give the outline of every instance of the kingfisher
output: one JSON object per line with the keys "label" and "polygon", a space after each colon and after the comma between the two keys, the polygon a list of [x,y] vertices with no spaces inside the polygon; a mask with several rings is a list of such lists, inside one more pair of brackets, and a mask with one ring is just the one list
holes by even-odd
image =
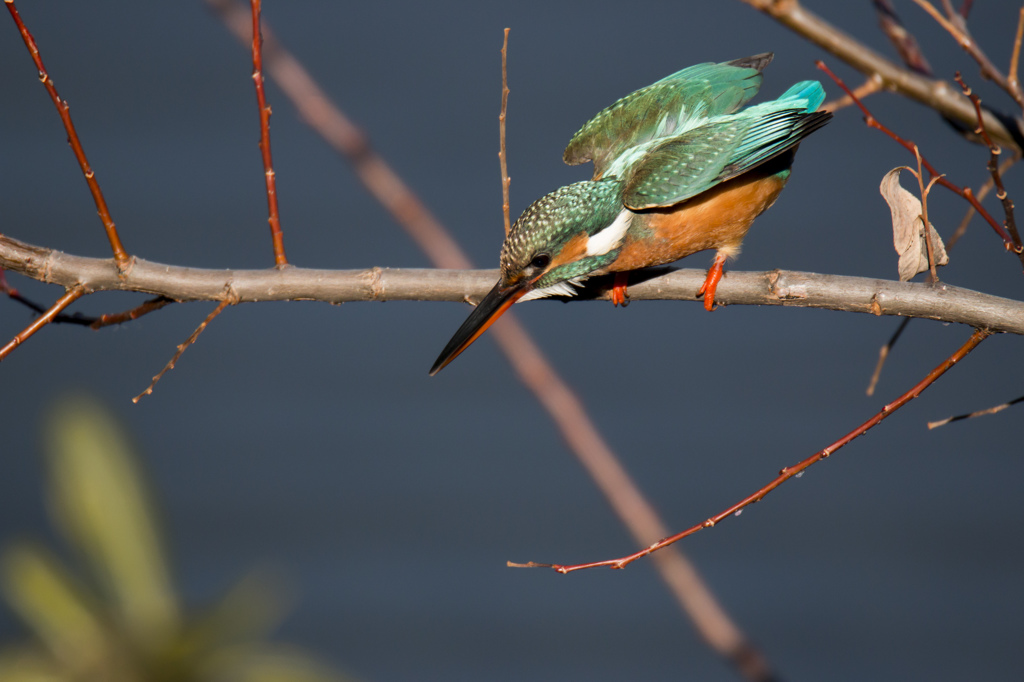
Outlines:
{"label": "kingfisher", "polygon": [[500,279],[449,341],[429,372],[432,376],[449,364],[514,303],[549,296],[574,296],[580,283],[591,276],[615,274],[611,297],[614,305],[626,304],[629,271],[670,263],[700,251],[714,249],[716,255],[697,296],[703,295],[704,308],[711,312],[726,259],[736,256],[753,221],[774,203],[790,176],[794,154],[800,142],[833,118],[830,112],[816,111],[826,96],[819,81],[802,81],[792,86],[777,99],[743,108],[762,85],[762,72],[774,58],[772,52],[721,63],[705,63],[688,67],[622,98],[590,119],[572,138],[562,157],[569,166],[594,162],[593,178],[556,189],[528,207],[508,232],[500,254]]}

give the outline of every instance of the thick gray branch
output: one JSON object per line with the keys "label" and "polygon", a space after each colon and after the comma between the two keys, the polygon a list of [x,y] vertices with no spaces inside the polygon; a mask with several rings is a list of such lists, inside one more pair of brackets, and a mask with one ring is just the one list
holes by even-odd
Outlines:
{"label": "thick gray branch", "polygon": [[[29,245],[0,234],[0,268],[68,288],[81,285],[89,292],[113,290],[143,292],[182,301],[223,300],[232,293],[239,302],[313,300],[335,303],[361,301],[414,300],[451,301],[480,300],[497,280],[497,270],[459,270],[374,268],[367,270],[317,270],[294,267],[260,270],[216,270],[169,266],[135,258],[127,272],[120,276],[113,260],[81,257]],[[757,273],[729,271],[719,286],[717,300],[727,305],[781,305],[822,308],[845,311],[927,318],[1024,335],[1024,303],[947,285],[931,285],[832,275],[779,271]],[[695,294],[706,276],[703,270],[675,270],[629,285],[631,300],[699,300]]]}
{"label": "thick gray branch", "polygon": [[[976,113],[971,102],[963,96],[959,88],[947,81],[928,78],[915,73],[886,58],[805,8],[796,0],[741,0],[747,4],[767,14],[776,20],[844,61],[865,75],[880,77],[884,87],[899,92],[932,108],[944,116],[958,121],[970,130],[977,125]],[[1014,149],[1019,148],[1020,131],[1011,131],[990,111],[984,112],[986,129],[999,144]],[[1017,126],[1017,122],[1007,119],[1007,125]]]}

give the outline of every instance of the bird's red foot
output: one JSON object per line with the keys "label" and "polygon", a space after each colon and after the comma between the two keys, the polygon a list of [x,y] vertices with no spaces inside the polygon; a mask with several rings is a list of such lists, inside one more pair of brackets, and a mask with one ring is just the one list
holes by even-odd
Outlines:
{"label": "bird's red foot", "polygon": [[627,291],[628,273],[621,272],[615,274],[614,282],[611,294],[612,305],[625,307],[629,302]]}
{"label": "bird's red foot", "polygon": [[715,307],[714,303],[717,286],[723,275],[723,266],[727,257],[721,254],[717,254],[714,261],[707,274],[705,281],[697,293],[704,296],[704,306],[707,311],[713,311]]}

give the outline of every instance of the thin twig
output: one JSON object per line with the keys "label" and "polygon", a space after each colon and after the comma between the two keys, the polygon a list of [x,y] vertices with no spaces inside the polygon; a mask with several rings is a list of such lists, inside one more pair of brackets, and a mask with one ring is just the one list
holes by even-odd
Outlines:
{"label": "thin twig", "polygon": [[511,228],[510,213],[510,199],[509,192],[510,180],[507,170],[506,141],[506,123],[507,103],[509,92],[507,84],[507,52],[509,28],[505,28],[503,45],[501,49],[502,85],[501,112],[499,118],[500,149],[499,154],[503,202],[502,209],[504,223],[505,235],[509,234]]}
{"label": "thin twig", "polygon": [[940,420],[932,422],[928,422],[927,426],[929,430],[945,425],[952,422],[984,416],[998,413],[1016,404],[1024,401],[1024,395],[999,405],[969,413],[950,417]]}
{"label": "thin twig", "polygon": [[1008,75],[1008,82],[1011,88],[1018,91],[1021,89],[1020,83],[1018,75],[1020,53],[1021,49],[1022,39],[1024,39],[1024,6],[1019,11],[1018,23],[1013,46],[1012,51]]}
{"label": "thin twig", "polygon": [[[1024,246],[1019,241],[1015,242],[1011,237],[980,204],[974,196],[970,187],[958,187],[944,177],[922,156],[922,164],[929,172],[932,177],[938,177],[937,183],[943,186],[966,199],[996,232],[1003,241],[1006,249],[1015,253],[1024,265]],[[902,138],[877,120],[841,79],[828,68],[822,60],[816,62],[819,69],[824,71],[849,95],[854,99],[855,103],[865,116],[865,122],[868,126],[881,131],[912,153],[917,154],[917,145]]]}
{"label": "thin twig", "polygon": [[988,336],[990,332],[976,329],[967,342],[911,389],[892,402],[886,405],[873,417],[830,445],[792,467],[784,467],[775,479],[754,493],[704,521],[681,532],[661,540],[638,552],[616,559],[569,565],[530,562],[523,564],[508,562],[511,567],[538,567],[551,568],[564,574],[588,568],[605,567],[620,569],[637,560],[707,528],[711,528],[733,515],[737,515],[746,507],[761,500],[768,494],[791,478],[800,474],[815,463],[827,458],[856,438],[862,435],[900,408],[918,396],[948,370],[961,360]]}
{"label": "thin twig", "polygon": [[941,176],[932,177],[926,187],[923,180],[922,159],[918,146],[914,145],[914,151],[917,163],[917,170],[914,174],[918,181],[921,198],[921,218],[924,228],[926,251],[929,267],[930,283],[938,283],[939,279],[936,271],[935,250],[931,234],[932,230],[927,211],[927,201],[929,193],[936,182]]}
{"label": "thin twig", "polygon": [[[963,236],[971,220],[975,216],[976,212],[973,206],[969,206],[966,211],[964,216],[956,229],[946,241],[945,244],[947,252],[951,250],[959,239]],[[1005,176],[1009,169],[1021,159],[1020,155],[1014,152],[1010,157],[1006,159],[999,165],[998,170],[1000,176]],[[991,175],[982,185],[976,193],[976,197],[979,202],[983,201],[987,195],[994,187],[994,184]]]}
{"label": "thin twig", "polygon": [[250,0],[252,24],[252,51],[253,71],[252,76],[255,86],[259,110],[260,130],[260,140],[259,147],[261,152],[265,175],[265,181],[269,215],[268,222],[271,230],[275,263],[279,269],[288,265],[284,247],[278,207],[278,199],[276,189],[276,176],[272,162],[269,123],[272,112],[266,100],[263,73],[262,40],[261,31],[261,0]]}
{"label": "thin twig", "polygon": [[[881,79],[885,88],[917,101],[933,109],[944,117],[970,125],[974,125],[975,115],[969,102],[947,81],[924,77],[886,58],[862,42],[829,23],[805,7],[797,0],[740,0],[746,4],[766,14],[823,49],[839,58],[867,77],[876,76]],[[986,112],[986,126],[1001,144],[1019,149],[1024,142],[1019,132],[1010,129],[991,112]]]}
{"label": "thin twig", "polygon": [[94,320],[89,326],[93,329],[98,329],[109,326],[116,325],[135,320],[144,315],[162,308],[170,304],[175,302],[175,300],[162,296],[158,296],[148,300],[136,307],[120,313],[112,314],[104,314]]}
{"label": "thin twig", "polygon": [[[862,84],[853,90],[854,95],[859,99],[863,99],[870,95],[882,90],[882,80],[876,76],[870,76]],[[845,108],[854,104],[854,98],[844,93],[842,96],[824,103],[819,110],[828,111],[834,113],[839,110]]]}
{"label": "thin twig", "polygon": [[888,356],[896,342],[906,328],[912,318],[907,317],[903,319],[887,343],[881,347],[877,364],[871,378],[866,393],[868,397],[873,396],[883,368]]}
{"label": "thin twig", "polygon": [[69,143],[82,171],[102,222],[118,268],[122,273],[130,267],[130,259],[123,246],[94,172],[89,163],[71,118],[69,104],[59,96],[54,83],[42,61],[39,50],[34,38],[25,25],[12,0],[4,0],[38,71],[40,80],[46,89],[57,110],[67,134]]}
{"label": "thin twig", "polygon": [[[0,268],[0,293],[6,294],[9,298],[27,307],[37,313],[42,314],[46,311],[45,307],[25,297],[15,288],[9,285],[4,271]],[[63,323],[84,326],[89,326],[95,322],[96,318],[89,317],[76,312],[72,316],[64,313],[59,314],[50,321],[55,324]]]}
{"label": "thin twig", "polygon": [[[82,326],[88,326],[95,330],[105,327],[123,323],[134,320],[148,313],[159,309],[176,301],[162,296],[158,296],[134,308],[124,312],[115,314],[104,314],[99,317],[90,317],[77,312],[71,315],[64,313],[59,314],[51,320],[51,324],[70,324]],[[19,291],[8,284],[4,272],[0,269],[0,293],[4,293],[12,299],[41,314],[47,311],[43,306],[23,296]]]}
{"label": "thin twig", "polygon": [[1021,243],[1021,238],[1015,223],[1013,202],[1009,198],[1002,181],[999,169],[998,159],[1001,152],[1000,147],[994,143],[985,128],[980,98],[966,84],[958,71],[955,78],[960,85],[964,93],[973,102],[978,118],[978,123],[975,131],[989,148],[990,156],[987,166],[993,183],[997,190],[997,195],[1003,206],[1005,218],[1005,227],[1016,243]]}
{"label": "thin twig", "polygon": [[177,361],[189,346],[193,344],[211,321],[216,317],[229,305],[233,305],[238,302],[234,295],[229,293],[210,314],[206,317],[186,340],[184,343],[178,345],[176,352],[171,359],[161,371],[153,377],[151,382],[147,388],[141,393],[132,399],[132,403],[138,403],[141,398],[152,393],[157,382],[161,379],[164,374],[173,369]]}
{"label": "thin twig", "polygon": [[2,348],[0,348],[0,361],[7,357],[11,352],[43,327],[53,321],[60,312],[73,302],[85,294],[85,287],[76,286],[67,290],[65,294],[60,298],[42,315],[36,319]]}
{"label": "thin twig", "polygon": [[1024,108],[1024,96],[1019,85],[1012,86],[1007,78],[989,59],[975,40],[952,21],[942,15],[934,5],[927,0],[913,0],[917,5],[923,9],[953,37],[957,42],[979,65],[982,76],[994,82],[1011,96],[1018,105]]}

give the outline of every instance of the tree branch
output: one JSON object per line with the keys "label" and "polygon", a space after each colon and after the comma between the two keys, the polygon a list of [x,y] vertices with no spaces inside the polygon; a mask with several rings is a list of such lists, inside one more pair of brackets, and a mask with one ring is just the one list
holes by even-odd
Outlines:
{"label": "tree branch", "polygon": [[[498,278],[497,270],[462,270],[374,268],[363,270],[318,270],[294,267],[284,270],[214,270],[165,265],[137,259],[127,273],[119,274],[112,260],[76,256],[24,243],[0,234],[0,267],[43,282],[94,292],[114,290],[144,292],[179,301],[222,300],[230,293],[240,302],[307,300],[333,302],[405,300],[468,301],[481,299]],[[932,319],[965,324],[992,331],[1024,334],[1024,302],[994,296],[944,284],[935,285],[777,270],[761,273],[732,271],[723,279],[717,300],[726,305],[781,305]],[[696,294],[705,276],[704,270],[668,270],[666,274],[648,271],[646,280],[630,283],[631,300],[685,300],[699,302]],[[608,299],[608,292],[583,292],[583,297]]]}
{"label": "tree branch", "polygon": [[[930,107],[945,117],[959,121],[971,130],[977,125],[972,103],[961,95],[956,87],[944,80],[927,78],[902,67],[873,50],[863,43],[835,27],[804,7],[796,0],[740,0],[759,10],[840,59],[867,76],[876,76],[881,79],[884,88],[895,91]],[[1004,115],[1002,120],[990,110],[986,110],[984,122],[986,128],[999,144],[1015,149],[1021,149],[1022,134],[1016,121]]]}

